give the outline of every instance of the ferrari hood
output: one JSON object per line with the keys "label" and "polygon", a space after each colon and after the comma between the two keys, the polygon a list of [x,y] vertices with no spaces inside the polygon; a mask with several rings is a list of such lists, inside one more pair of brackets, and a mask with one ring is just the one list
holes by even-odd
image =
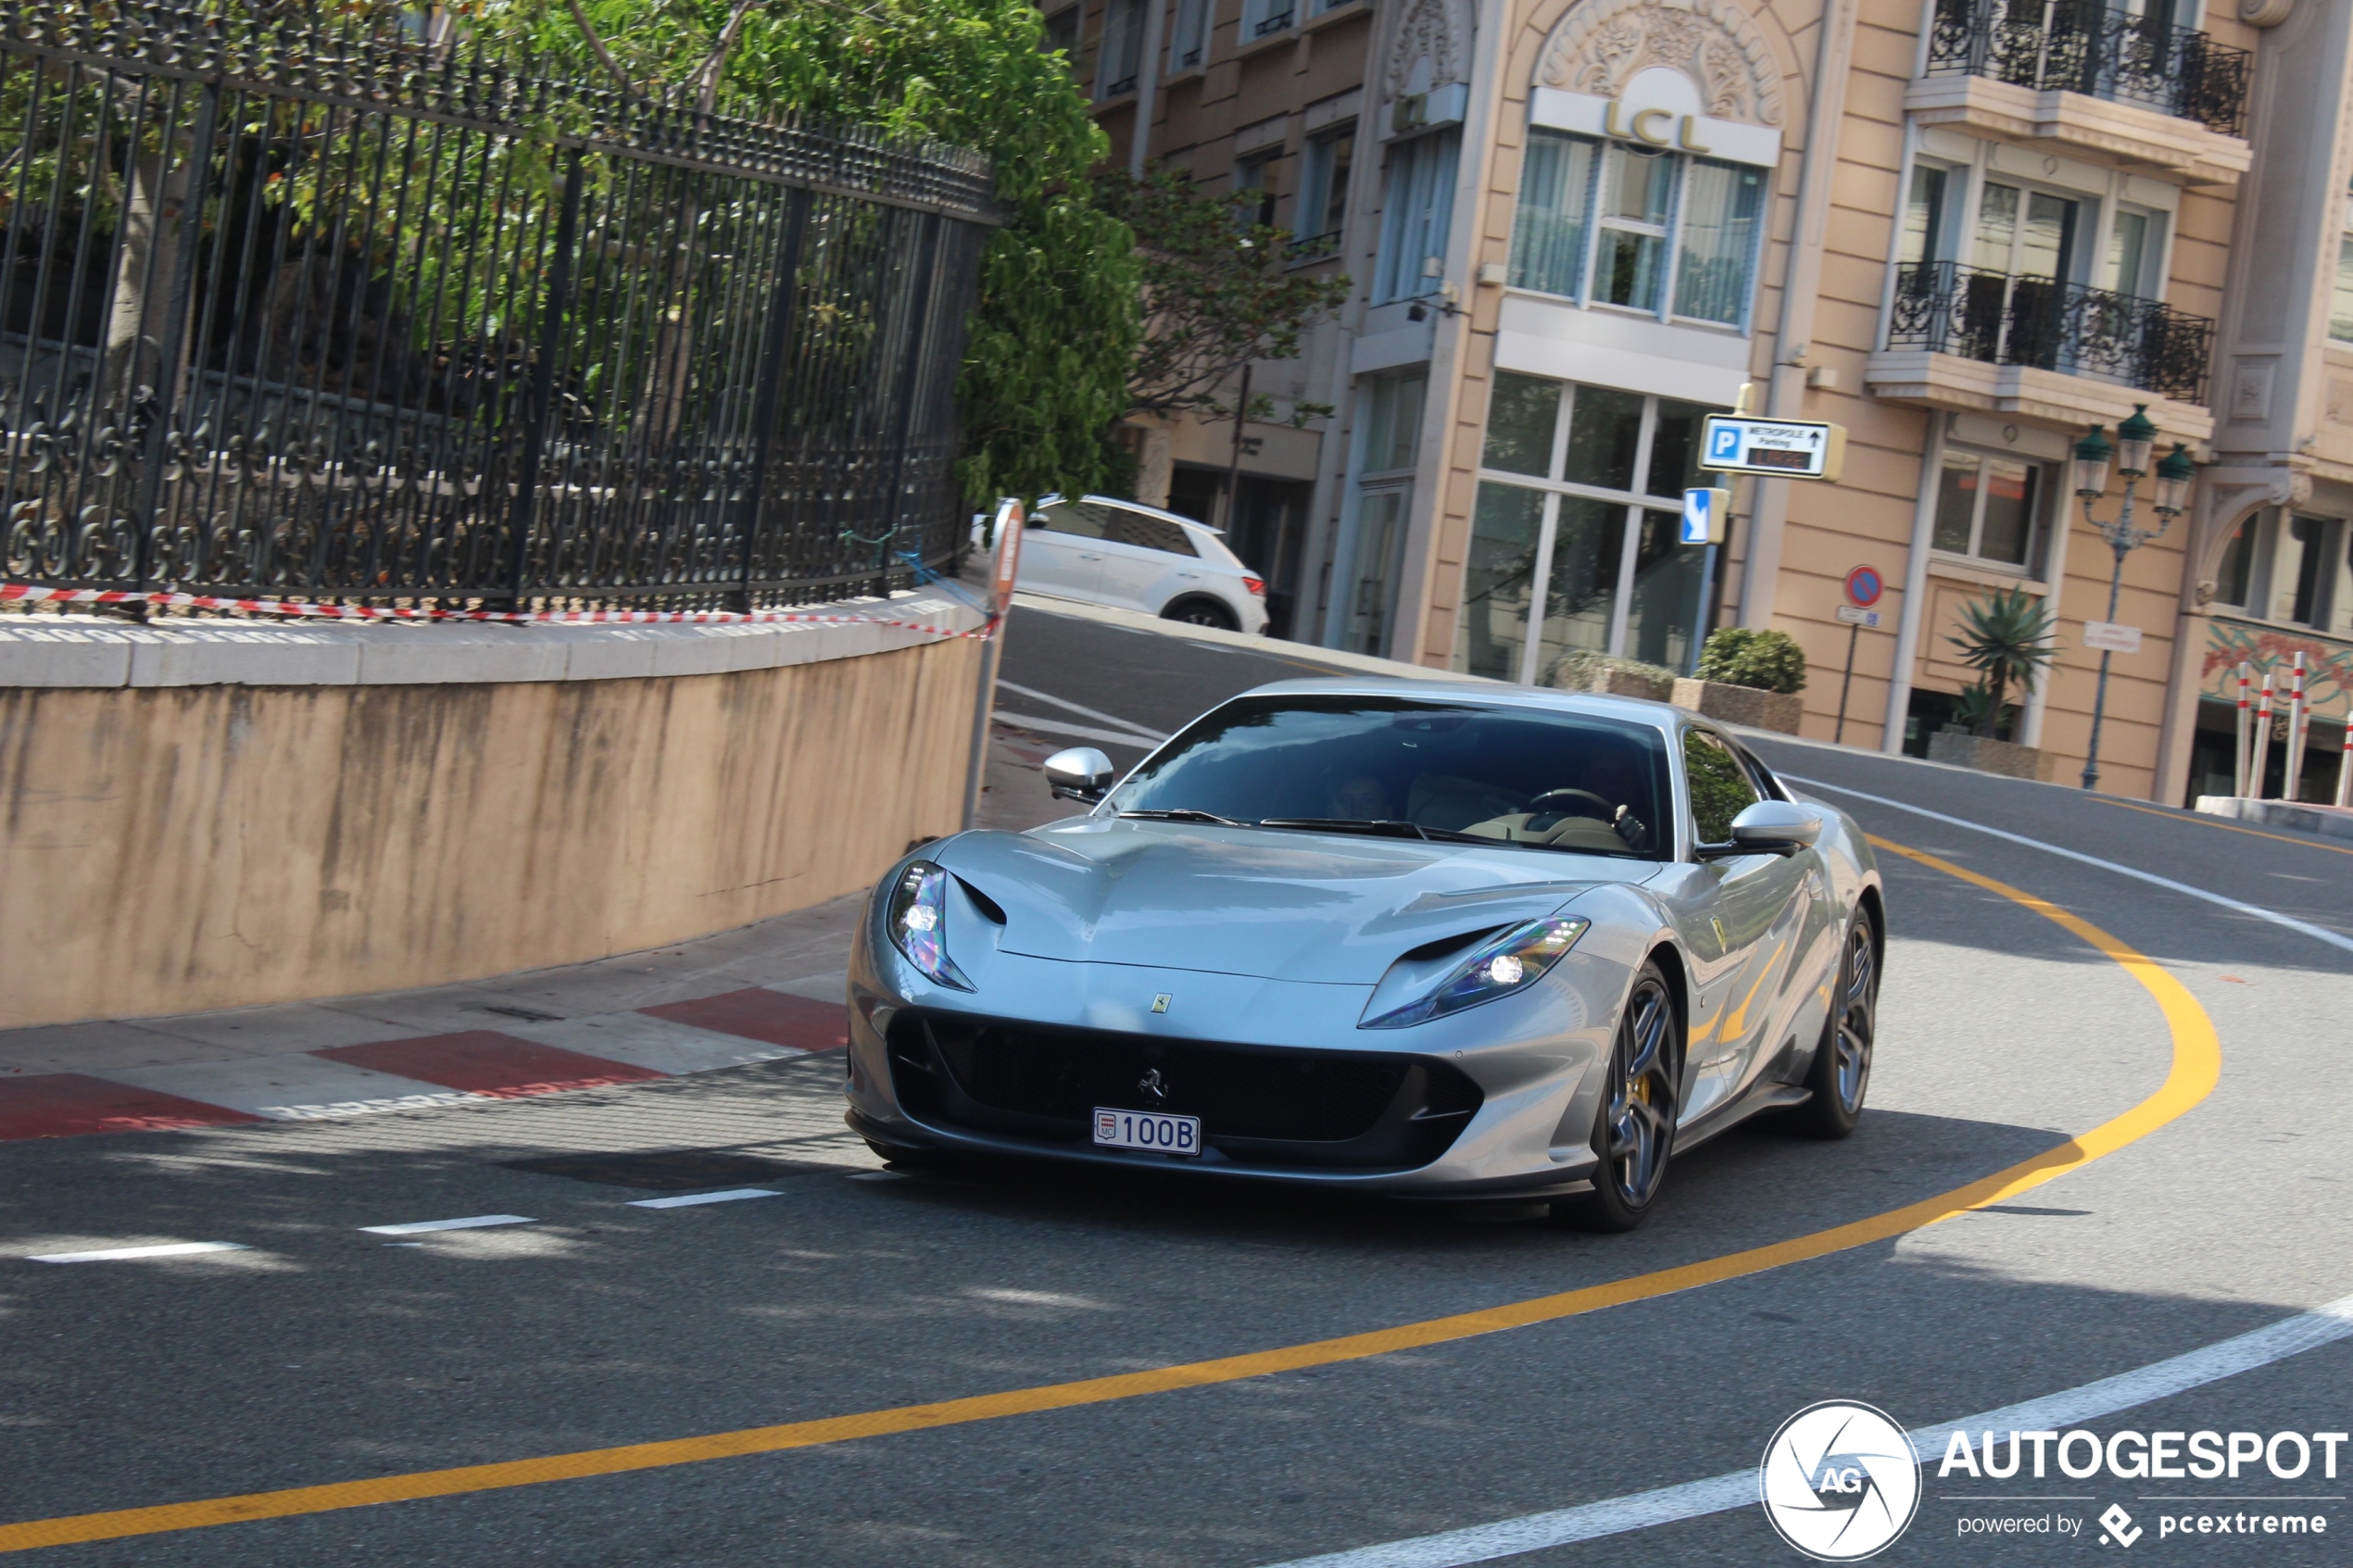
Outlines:
{"label": "ferrari hood", "polygon": [[971,833],[944,845],[934,859],[1004,912],[1000,949],[1040,959],[1152,966],[1309,982],[1373,985],[1402,953],[1432,941],[1544,916],[1596,883],[1643,881],[1658,870],[1653,863],[1554,852],[1191,824],[1085,819],[1024,834]]}

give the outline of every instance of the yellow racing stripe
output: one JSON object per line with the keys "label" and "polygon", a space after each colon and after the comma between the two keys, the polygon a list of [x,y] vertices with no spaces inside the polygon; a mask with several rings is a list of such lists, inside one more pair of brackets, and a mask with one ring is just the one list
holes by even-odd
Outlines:
{"label": "yellow racing stripe", "polygon": [[1942,859],[1873,836],[1874,846],[2007,898],[2054,922],[2125,969],[2155,998],[2171,1030],[2172,1051],[2169,1076],[2149,1098],[2096,1128],[2031,1159],[1937,1197],[1809,1235],[1622,1280],[1478,1311],[1303,1344],[1140,1372],[794,1423],[561,1454],[0,1525],[0,1551],[105,1540],[519,1486],[781,1451],[1102,1403],[1384,1355],[1563,1319],[1750,1275],[1887,1240],[2041,1185],[2147,1135],[2196,1106],[2218,1082],[2221,1053],[2212,1022],[2184,986],[2158,964],[2064,908]]}

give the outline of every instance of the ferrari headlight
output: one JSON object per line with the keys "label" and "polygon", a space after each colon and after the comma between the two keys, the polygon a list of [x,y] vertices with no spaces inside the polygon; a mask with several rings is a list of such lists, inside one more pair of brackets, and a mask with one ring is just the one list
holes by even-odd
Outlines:
{"label": "ferrari headlight", "polygon": [[906,867],[892,889],[886,918],[892,943],[918,971],[936,982],[963,990],[975,989],[948,956],[945,943],[946,898],[949,876],[940,867],[916,860]]}
{"label": "ferrari headlight", "polygon": [[1582,919],[1548,918],[1526,923],[1482,943],[1418,998],[1360,1024],[1367,1028],[1403,1028],[1454,1012],[1530,987],[1574,945],[1592,922]]}

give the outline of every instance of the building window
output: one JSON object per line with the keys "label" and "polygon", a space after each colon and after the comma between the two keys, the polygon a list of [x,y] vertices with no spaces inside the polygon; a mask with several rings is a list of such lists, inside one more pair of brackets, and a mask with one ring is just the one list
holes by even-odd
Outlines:
{"label": "building window", "polygon": [[1047,16],[1041,31],[1040,46],[1044,52],[1062,52],[1067,61],[1074,60],[1078,50],[1083,8],[1076,4]]}
{"label": "building window", "polygon": [[1295,13],[1295,0],[1244,0],[1240,21],[1239,44],[1246,45],[1255,40],[1272,35],[1291,26]]}
{"label": "building window", "polygon": [[1705,548],[1680,545],[1680,494],[1698,478],[1699,431],[1708,408],[1606,387],[1578,385],[1503,371],[1493,383],[1457,632],[1454,669],[1500,680],[1544,683],[1562,656],[1579,650],[1629,656],[1680,671],[1692,668],[1704,613]]}
{"label": "building window", "polygon": [[1179,71],[1199,67],[1204,63],[1209,39],[1211,18],[1211,0],[1178,0],[1170,44],[1171,71]]}
{"label": "building window", "polygon": [[1950,213],[1947,194],[1958,186],[1957,171],[1923,162],[1915,165],[1903,215],[1898,245],[1898,265],[1914,265],[1944,258],[1949,246]]}
{"label": "building window", "polygon": [[2039,569],[2044,522],[2042,514],[2051,482],[2043,465],[2005,455],[1986,454],[1948,446],[1943,458],[1931,543],[1934,549],[2032,573]]}
{"label": "building window", "polygon": [[1459,132],[1452,129],[1391,144],[1388,161],[1381,247],[1376,269],[1374,301],[1376,305],[1436,293],[1444,276],[1447,236],[1459,151]]}
{"label": "building window", "polygon": [[2344,221],[2346,232],[2340,240],[2329,323],[2329,338],[2339,342],[2353,343],[2353,192],[2349,192],[2346,199]]}
{"label": "building window", "polygon": [[1375,378],[1366,386],[1358,406],[1362,413],[1357,458],[1359,480],[1346,595],[1341,608],[1340,646],[1344,650],[1386,657],[1404,549],[1428,373],[1418,370]]}
{"label": "building window", "polygon": [[2342,633],[2353,630],[2353,533],[2343,521],[2293,514],[2271,508],[2248,519],[2235,534],[2217,566],[2215,604],[2259,619]]}
{"label": "building window", "polygon": [[1668,318],[1737,326],[1746,323],[1759,245],[1765,181],[1762,169],[1574,136],[1539,127],[1532,130],[1524,162],[1511,260],[1512,285]]}
{"label": "building window", "polygon": [[1317,135],[1307,143],[1295,218],[1294,259],[1316,259],[1337,253],[1340,247],[1355,142],[1353,123]]}
{"label": "building window", "polygon": [[1255,204],[1236,203],[1236,220],[1244,225],[1272,225],[1275,220],[1278,194],[1275,181],[1275,167],[1282,157],[1281,149],[1277,148],[1252,155],[1237,162],[1233,188],[1238,192],[1256,193]]}
{"label": "building window", "polygon": [[1105,11],[1104,29],[1097,69],[1098,98],[1109,98],[1135,91],[1140,63],[1145,0],[1110,0]]}

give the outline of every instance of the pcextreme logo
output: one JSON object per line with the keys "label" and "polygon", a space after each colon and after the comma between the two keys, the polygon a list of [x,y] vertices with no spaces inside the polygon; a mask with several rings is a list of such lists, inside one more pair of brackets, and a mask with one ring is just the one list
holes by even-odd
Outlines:
{"label": "pcextreme logo", "polygon": [[1759,1471],[1760,1499],[1769,1522],[1790,1547],[1818,1562],[1852,1562],[1870,1557],[1899,1538],[1911,1523],[1920,1500],[1919,1470],[1909,1440],[1901,1425],[1874,1407],[1848,1401],[1824,1401],[1804,1409],[1785,1421],[1768,1445]]}

